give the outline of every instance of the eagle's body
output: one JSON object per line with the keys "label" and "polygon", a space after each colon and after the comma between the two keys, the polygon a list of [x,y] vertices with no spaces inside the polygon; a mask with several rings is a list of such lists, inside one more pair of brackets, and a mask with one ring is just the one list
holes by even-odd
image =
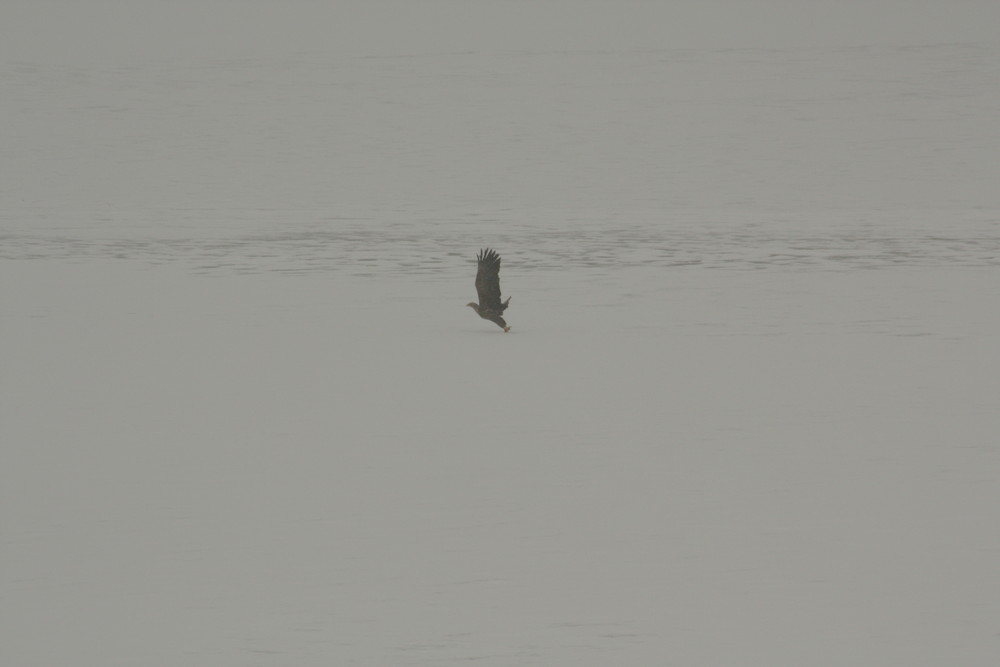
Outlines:
{"label": "eagle's body", "polygon": [[485,251],[481,250],[478,256],[478,269],[475,284],[479,298],[479,303],[469,302],[467,306],[473,308],[479,316],[495,323],[506,332],[511,330],[501,315],[509,305],[510,297],[505,301],[501,302],[501,292],[499,284],[499,271],[501,259],[495,251],[487,248]]}

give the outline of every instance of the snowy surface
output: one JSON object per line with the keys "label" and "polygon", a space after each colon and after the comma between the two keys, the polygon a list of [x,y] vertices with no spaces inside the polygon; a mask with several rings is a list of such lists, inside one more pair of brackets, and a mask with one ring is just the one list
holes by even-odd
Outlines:
{"label": "snowy surface", "polygon": [[[393,2],[95,2],[7,2],[0,9],[0,168],[0,664],[55,666],[543,665],[994,666],[1000,662],[1000,55],[995,3]],[[510,335],[471,313],[476,251],[488,245],[500,251]]]}

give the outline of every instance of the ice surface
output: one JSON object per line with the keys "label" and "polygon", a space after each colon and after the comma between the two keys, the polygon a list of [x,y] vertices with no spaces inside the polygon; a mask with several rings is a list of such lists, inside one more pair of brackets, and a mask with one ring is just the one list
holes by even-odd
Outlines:
{"label": "ice surface", "polygon": [[[14,665],[547,665],[995,665],[1000,657],[1000,332],[999,47],[995,4],[903,3],[436,2],[308,3],[6,3],[0,11],[0,101],[7,129],[0,137],[0,663]],[[476,251],[487,245],[500,251],[510,335],[471,313]]]}

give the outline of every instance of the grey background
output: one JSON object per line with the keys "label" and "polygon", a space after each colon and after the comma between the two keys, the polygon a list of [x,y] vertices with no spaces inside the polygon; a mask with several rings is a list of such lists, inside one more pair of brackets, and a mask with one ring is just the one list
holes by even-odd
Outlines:
{"label": "grey background", "polygon": [[[0,8],[0,393],[0,660],[17,665],[512,665],[694,665],[995,664],[1000,654],[998,335],[1000,64],[996,3],[876,2],[218,2],[5,2]],[[511,335],[469,313],[477,249],[489,244],[501,253]]]}

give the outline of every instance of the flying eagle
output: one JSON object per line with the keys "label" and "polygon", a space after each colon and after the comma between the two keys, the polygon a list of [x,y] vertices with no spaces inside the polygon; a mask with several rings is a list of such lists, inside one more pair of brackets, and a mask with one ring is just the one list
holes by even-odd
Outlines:
{"label": "flying eagle", "polygon": [[501,258],[494,250],[487,248],[485,251],[481,250],[477,257],[478,261],[478,269],[475,284],[479,299],[479,303],[469,302],[467,306],[473,308],[480,317],[494,322],[506,332],[511,330],[501,315],[509,305],[510,297],[505,301],[501,302],[501,292],[499,282],[499,273]]}

